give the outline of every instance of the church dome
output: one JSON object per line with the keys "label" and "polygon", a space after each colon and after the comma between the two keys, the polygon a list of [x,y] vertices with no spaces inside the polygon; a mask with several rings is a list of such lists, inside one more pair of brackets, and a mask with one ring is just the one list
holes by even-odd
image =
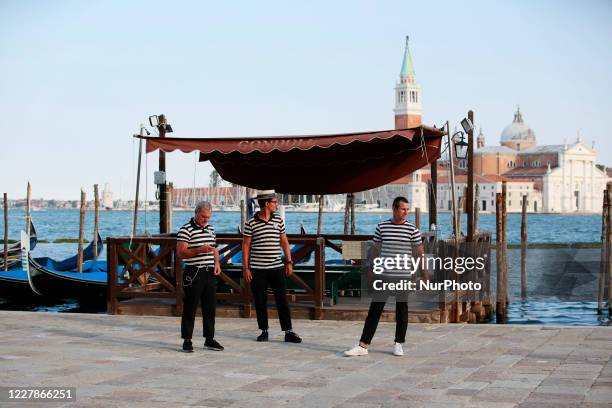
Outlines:
{"label": "church dome", "polygon": [[511,124],[504,128],[501,135],[501,143],[508,142],[522,142],[520,141],[529,142],[535,144],[535,134],[532,129],[527,126],[523,121],[522,115],[519,108],[517,106],[517,110],[514,116],[514,120]]}

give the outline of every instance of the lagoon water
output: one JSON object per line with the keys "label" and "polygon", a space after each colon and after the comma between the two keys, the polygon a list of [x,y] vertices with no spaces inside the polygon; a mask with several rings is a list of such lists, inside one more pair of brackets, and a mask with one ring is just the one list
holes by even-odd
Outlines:
{"label": "lagoon water", "polygon": [[[601,215],[587,215],[528,214],[528,238],[530,243],[562,243],[599,242],[601,233]],[[78,237],[79,209],[55,209],[49,210],[32,211],[32,218],[40,239],[51,242],[57,239]],[[102,237],[124,235],[128,235],[132,232],[133,213],[129,211],[100,211],[100,233]],[[316,231],[317,213],[286,212],[286,219],[288,233],[298,233],[302,223],[309,234]],[[361,234],[373,234],[376,224],[381,221],[390,217],[390,214],[356,212],[356,233]],[[236,232],[240,219],[239,212],[215,212],[211,221],[217,232]],[[138,228],[139,234],[145,231],[156,233],[159,229],[159,213],[155,211],[139,211]],[[9,237],[15,239],[19,238],[19,230],[25,227],[25,210],[12,208],[9,212]],[[323,233],[343,233],[343,213],[325,213],[323,221]],[[520,243],[521,214],[508,214],[508,243]],[[438,217],[438,236],[447,237],[451,231],[450,213],[441,213]],[[479,219],[479,230],[495,232],[495,214],[480,214]],[[191,218],[192,213],[188,211],[176,211],[173,216],[174,231]],[[91,238],[93,231],[93,211],[86,211],[86,237]],[[423,229],[428,229],[428,214],[422,214],[421,223]],[[461,221],[462,231],[466,232],[467,218],[465,214]],[[0,220],[0,231],[4,231],[3,220]]]}
{"label": "lagoon water", "polygon": [[[522,302],[520,298],[519,250],[510,250],[509,259],[510,292],[509,323],[526,324],[600,325],[610,323],[596,319],[596,280],[598,271],[599,249],[567,249],[530,249],[528,257],[529,285],[529,298]],[[528,214],[528,234],[530,243],[594,243],[599,241],[601,232],[601,217],[597,215],[572,215]],[[79,210],[74,209],[32,211],[32,218],[40,240],[53,241],[66,238],[73,239],[78,237]],[[132,211],[100,211],[100,233],[103,238],[110,236],[129,235],[132,228]],[[45,310],[63,312],[96,311],[81,308],[76,302],[16,304],[0,298],[0,309],[25,310]],[[309,233],[316,231],[317,213],[287,212],[286,217],[288,233],[298,233],[302,224]],[[238,212],[215,212],[211,221],[218,232],[236,232],[241,217]],[[34,252],[34,256],[49,256],[60,258],[75,254],[76,244],[49,244],[41,243]],[[357,213],[357,234],[372,234],[377,223],[387,218],[391,214]],[[9,237],[15,239],[19,237],[19,230],[25,226],[25,210],[12,208],[9,212]],[[323,233],[343,233],[343,213],[325,213],[323,223]],[[139,216],[138,231],[155,233],[158,229],[158,212],[141,212]],[[510,244],[520,243],[521,214],[508,214],[508,240]],[[438,236],[447,237],[450,231],[450,214],[442,212],[439,216]],[[495,232],[495,214],[481,214],[479,230]],[[173,223],[175,231],[192,216],[191,212],[174,212]],[[90,239],[93,231],[93,211],[88,211],[86,215],[86,237]],[[427,214],[422,214],[422,226],[427,225]],[[464,233],[467,221],[464,215],[462,222]],[[492,288],[495,288],[493,271]],[[0,222],[0,232],[5,227]]]}

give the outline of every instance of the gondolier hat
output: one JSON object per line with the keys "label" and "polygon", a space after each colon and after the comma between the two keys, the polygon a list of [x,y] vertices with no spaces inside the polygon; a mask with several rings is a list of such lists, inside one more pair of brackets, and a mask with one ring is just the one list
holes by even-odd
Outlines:
{"label": "gondolier hat", "polygon": [[276,195],[275,190],[257,190],[256,200],[263,200],[272,199],[276,197]]}

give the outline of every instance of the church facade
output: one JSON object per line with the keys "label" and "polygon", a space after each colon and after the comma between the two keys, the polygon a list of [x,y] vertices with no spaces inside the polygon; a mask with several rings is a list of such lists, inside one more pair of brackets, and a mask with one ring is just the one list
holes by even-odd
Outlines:
{"label": "church facade", "polygon": [[[476,140],[476,148],[474,154],[474,182],[479,188],[479,199],[478,206],[481,211],[495,211],[495,194],[501,191],[502,182],[507,181],[507,207],[509,212],[519,212],[522,208],[522,197],[526,196],[528,212],[571,213],[583,213],[600,212],[605,188],[609,178],[604,169],[596,166],[597,153],[593,146],[588,146],[580,137],[572,144],[538,146],[535,132],[525,124],[522,113],[517,106],[512,122],[502,130],[499,145],[487,146],[484,134],[481,129]],[[417,80],[407,36],[399,79],[395,84],[394,129],[403,129],[422,125],[421,87]],[[396,195],[405,195],[411,203],[411,207],[427,211],[428,205],[428,182],[430,178],[429,166],[384,186],[357,195],[358,202],[377,204],[380,208],[388,208]],[[451,197],[448,161],[438,160],[438,187],[435,195],[437,210],[448,212],[451,208]],[[461,205],[467,187],[466,160],[457,160],[455,164],[455,196]]]}

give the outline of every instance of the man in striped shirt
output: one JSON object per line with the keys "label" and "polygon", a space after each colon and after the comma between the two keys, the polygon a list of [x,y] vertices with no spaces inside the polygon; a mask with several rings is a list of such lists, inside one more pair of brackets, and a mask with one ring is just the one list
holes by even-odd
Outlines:
{"label": "man in striped shirt", "polygon": [[[258,324],[261,334],[257,337],[257,341],[268,341],[267,291],[269,286],[272,288],[276,303],[281,328],[285,333],[285,342],[300,343],[301,339],[292,329],[290,311],[286,295],[286,285],[285,276],[290,276],[293,272],[293,262],[291,258],[290,246],[286,234],[284,220],[275,212],[279,204],[274,190],[259,190],[256,198],[259,204],[260,210],[250,219],[245,224],[243,234],[243,273],[245,281],[251,284],[253,299],[256,311]],[[285,256],[284,265],[280,253],[282,247]]]}
{"label": "man in striped shirt", "polygon": [[181,325],[181,335],[184,340],[183,349],[187,353],[193,351],[192,338],[198,302],[201,306],[203,319],[203,335],[205,339],[204,348],[219,351],[225,349],[214,339],[216,298],[216,278],[221,272],[219,261],[219,254],[215,246],[216,235],[213,226],[208,223],[212,213],[212,205],[208,202],[200,202],[195,209],[195,216],[179,229],[177,236],[177,250],[178,256],[185,265],[183,277],[184,301]]}
{"label": "man in striped shirt", "polygon": [[[409,210],[409,204],[407,199],[403,197],[396,197],[393,202],[393,218],[382,222],[377,227],[373,239],[374,243],[372,254],[373,258],[380,257],[384,259],[394,259],[413,256],[419,257],[423,255],[423,248],[421,234],[415,226],[407,221]],[[390,295],[389,291],[374,293],[365,323],[359,344],[353,348],[345,351],[345,356],[357,356],[369,354],[367,348],[373,338],[387,299]],[[396,299],[396,328],[393,354],[397,356],[403,355],[402,343],[404,343],[407,329],[408,319],[407,292],[394,292]],[[398,281],[416,272],[406,268],[402,263],[397,262],[401,268],[385,269],[383,273],[386,281]]]}

